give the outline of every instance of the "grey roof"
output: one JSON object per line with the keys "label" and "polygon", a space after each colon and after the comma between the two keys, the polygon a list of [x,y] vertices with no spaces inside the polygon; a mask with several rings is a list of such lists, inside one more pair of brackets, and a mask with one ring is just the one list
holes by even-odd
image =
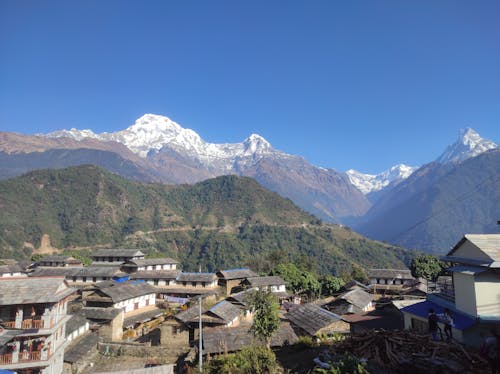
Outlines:
{"label": "grey roof", "polygon": [[76,292],[76,289],[70,288],[63,277],[14,277],[10,278],[0,278],[0,305],[32,304],[43,303],[55,303]]}
{"label": "grey roof", "polygon": [[9,264],[5,265],[0,265],[0,274],[13,273],[21,273],[25,272],[23,268],[18,264]]}
{"label": "grey roof", "polygon": [[194,273],[181,272],[176,279],[177,282],[201,282],[210,283],[216,280],[217,278],[216,274],[214,273],[200,273],[192,272]]}
{"label": "grey roof", "polygon": [[369,269],[366,275],[370,278],[379,278],[402,279],[413,279],[413,275],[412,277],[411,272],[409,269],[400,270],[402,269]]}
{"label": "grey roof", "polygon": [[95,250],[92,254],[92,257],[129,257],[144,256],[145,254],[138,249],[97,249],[99,250]]}
{"label": "grey roof", "polygon": [[373,298],[372,295],[366,292],[360,288],[355,288],[342,294],[333,301],[326,306],[327,309],[337,314],[341,315],[351,313],[358,313],[363,312],[363,309],[369,305]]}
{"label": "grey roof", "polygon": [[[242,326],[231,328],[222,327],[206,328],[203,332],[203,354],[209,354],[231,352],[238,351],[244,347],[252,345],[255,340],[253,333],[248,326]],[[277,347],[298,342],[298,337],[288,323],[282,323],[278,331],[271,337],[271,347]]]}
{"label": "grey roof", "polygon": [[314,335],[321,329],[328,326],[333,323],[342,320],[340,316],[334,313],[328,311],[315,304],[308,303],[297,307],[284,315],[293,324],[305,331],[310,335]]}
{"label": "grey roof", "polygon": [[134,259],[126,261],[127,262],[121,266],[135,266],[133,265],[141,266],[145,266],[171,264],[179,264],[179,261],[175,260],[171,258],[150,258],[146,259]]}
{"label": "grey roof", "polygon": [[158,292],[157,288],[146,283],[142,282],[140,283],[115,283],[109,286],[105,287],[100,287],[100,292],[110,297],[114,303],[133,298],[140,296],[151,294],[155,294]]}
{"label": "grey roof", "polygon": [[50,256],[46,256],[40,259],[38,262],[57,262],[62,263],[73,262],[82,262],[70,256],[64,255],[48,255]]}
{"label": "grey roof", "polygon": [[258,275],[251,270],[247,268],[241,268],[237,269],[219,270],[217,273],[218,276],[221,277],[226,280],[241,279],[252,277],[257,277]]}
{"label": "grey roof", "polygon": [[227,297],[226,300],[231,301],[235,301],[238,303],[245,305],[246,303],[246,299],[249,294],[253,292],[253,290],[251,289],[246,289],[248,290],[241,291],[237,293],[234,293]]}
{"label": "grey roof", "polygon": [[64,276],[68,277],[71,276],[77,271],[83,268],[75,267],[47,267],[39,266],[32,272],[28,274],[31,277],[35,276],[36,277],[45,276],[43,277],[58,276]]}
{"label": "grey roof", "polygon": [[86,324],[88,321],[83,314],[77,314],[79,313],[72,315],[71,317],[66,324],[66,337]]}
{"label": "grey roof", "polygon": [[120,314],[124,312],[120,309],[111,307],[107,308],[91,307],[84,307],[77,313],[89,320],[101,320],[108,321],[112,320]]}
{"label": "grey roof", "polygon": [[285,281],[279,276],[263,276],[259,277],[253,277],[247,278],[247,282],[253,287],[272,286],[274,286],[285,285]]}
{"label": "grey roof", "polygon": [[[243,309],[225,300],[220,302],[209,308],[202,308],[202,321],[204,322],[226,324],[230,322],[240,315]],[[193,305],[185,311],[178,314],[174,317],[185,323],[194,322],[199,322],[199,305]]]}
{"label": "grey roof", "polygon": [[130,277],[132,279],[165,279],[172,280],[176,279],[180,272],[180,270],[150,270],[146,271],[142,271],[131,274]]}
{"label": "grey roof", "polygon": [[149,321],[153,319],[162,316],[164,313],[166,311],[158,308],[154,308],[154,309],[146,311],[141,313],[135,314],[129,317],[125,318],[123,325],[124,328],[131,327],[133,327],[136,323],[140,323]]}
{"label": "grey roof", "polygon": [[101,372],[95,374],[174,374],[174,370],[175,366],[174,364],[166,364],[164,365],[151,367],[147,368],[129,369],[117,371],[109,372]]}
{"label": "grey roof", "polygon": [[89,266],[80,268],[76,268],[74,272],[73,272],[68,275],[82,277],[84,276],[87,277],[104,277],[123,276],[128,275],[120,270],[120,266],[117,265],[113,266],[96,266],[93,265]]}
{"label": "grey roof", "polygon": [[71,343],[69,347],[65,350],[64,355],[64,362],[75,363],[85,358],[93,348],[97,346],[99,338],[98,334],[93,333],[89,333],[84,336],[77,339]]}
{"label": "grey roof", "polygon": [[466,241],[469,241],[476,246],[489,257],[492,258],[490,262],[479,259],[477,261],[479,265],[484,264],[491,267],[500,267],[500,234],[466,234],[453,248],[445,257],[446,261],[450,256],[450,260],[452,260],[453,255],[458,248]]}

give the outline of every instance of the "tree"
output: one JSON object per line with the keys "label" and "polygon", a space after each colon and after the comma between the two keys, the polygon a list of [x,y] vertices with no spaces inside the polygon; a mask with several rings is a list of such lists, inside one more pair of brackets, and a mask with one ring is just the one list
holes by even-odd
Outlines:
{"label": "tree", "polygon": [[243,347],[242,351],[231,354],[227,354],[216,357],[208,363],[207,372],[211,374],[263,374],[261,373],[271,374],[277,371],[278,366],[275,353],[271,350],[267,349],[264,347],[253,346]]}
{"label": "tree", "polygon": [[341,278],[330,275],[325,275],[319,279],[319,281],[321,285],[321,294],[324,296],[329,296],[339,291],[345,285],[345,281]]}
{"label": "tree", "polygon": [[440,273],[447,267],[446,263],[441,261],[434,255],[427,254],[425,255],[420,255],[413,258],[411,262],[410,269],[414,277],[420,277],[424,278],[428,280],[435,280]]}
{"label": "tree", "polygon": [[310,297],[318,296],[322,287],[315,275],[308,271],[299,269],[295,264],[291,263],[280,264],[275,267],[271,273],[271,275],[279,275],[287,282],[287,286],[294,294],[304,294]]}
{"label": "tree", "polygon": [[279,305],[277,297],[269,291],[259,290],[255,290],[250,292],[246,299],[248,310],[254,312],[252,328],[253,334],[260,340],[265,342],[267,348],[270,348],[270,342],[271,338],[280,327],[280,320],[278,315]]}

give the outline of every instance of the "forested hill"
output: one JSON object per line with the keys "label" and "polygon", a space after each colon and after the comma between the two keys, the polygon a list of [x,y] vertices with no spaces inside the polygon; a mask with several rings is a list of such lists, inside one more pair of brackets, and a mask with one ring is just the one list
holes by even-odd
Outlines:
{"label": "forested hill", "polygon": [[290,260],[303,262],[305,266],[321,273],[349,270],[353,264],[369,267],[402,267],[413,254],[403,249],[369,240],[345,228],[334,225],[324,225],[318,219],[295,206],[291,201],[265,189],[252,179],[233,176],[224,176],[202,182],[192,186],[170,186],[132,182],[93,166],[80,166],[64,169],[35,171],[19,177],[0,182],[0,257],[27,258],[39,249],[44,235],[50,237],[51,246],[60,250],[77,249],[87,252],[93,248],[125,246],[142,248],[152,255],[165,255],[178,258],[186,270],[204,269],[208,272],[220,267],[251,266],[257,270],[264,270],[284,257]]}

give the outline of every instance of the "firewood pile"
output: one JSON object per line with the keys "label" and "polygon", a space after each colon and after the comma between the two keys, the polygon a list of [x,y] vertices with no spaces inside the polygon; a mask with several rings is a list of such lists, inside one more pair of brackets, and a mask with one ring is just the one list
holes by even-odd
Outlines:
{"label": "firewood pile", "polygon": [[461,345],[454,342],[448,343],[440,341],[432,341],[431,336],[421,335],[407,331],[392,331],[376,330],[360,335],[355,335],[335,345],[335,351],[349,353],[359,358],[367,359],[369,364],[373,364],[387,372],[424,373],[428,374],[435,373],[482,373],[489,372],[488,362],[477,353],[470,352]]}

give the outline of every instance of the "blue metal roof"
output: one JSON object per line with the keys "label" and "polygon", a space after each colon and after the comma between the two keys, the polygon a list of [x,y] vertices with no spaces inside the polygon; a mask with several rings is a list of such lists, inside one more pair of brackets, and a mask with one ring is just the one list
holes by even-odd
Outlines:
{"label": "blue metal roof", "polygon": [[[426,318],[428,317],[429,309],[433,308],[436,313],[440,314],[444,313],[444,309],[442,306],[427,300],[422,302],[411,305],[401,309],[402,312],[409,313],[413,314],[420,317]],[[460,330],[464,330],[476,324],[476,319],[468,316],[456,310],[450,308],[452,315],[454,327]]]}

